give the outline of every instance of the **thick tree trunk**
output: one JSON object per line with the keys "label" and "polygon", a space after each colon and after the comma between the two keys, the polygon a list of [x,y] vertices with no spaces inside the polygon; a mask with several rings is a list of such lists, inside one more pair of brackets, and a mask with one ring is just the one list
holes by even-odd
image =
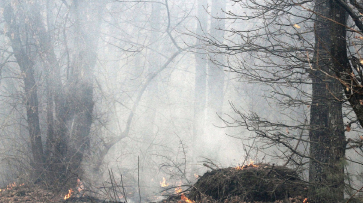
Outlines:
{"label": "thick tree trunk", "polygon": [[6,33],[11,41],[13,52],[16,59],[21,70],[24,84],[25,100],[27,119],[28,129],[30,137],[31,149],[33,157],[32,163],[34,170],[34,178],[38,180],[41,176],[43,169],[44,159],[39,120],[38,101],[37,90],[38,85],[35,80],[34,73],[34,64],[31,54],[35,54],[30,50],[29,44],[23,42],[22,39],[24,34],[31,34],[29,33],[20,33],[20,29],[24,29],[26,16],[26,13],[19,9],[16,15],[11,5],[10,4],[5,7],[4,14],[4,18],[9,27],[9,32]]}
{"label": "thick tree trunk", "polygon": [[[337,33],[334,29],[335,24],[327,19],[336,16],[340,16],[345,22],[345,13],[338,10],[333,10],[334,4],[331,0],[316,0],[315,9],[316,14],[315,31],[315,49],[313,70],[311,70],[312,86],[312,99],[310,124],[311,128],[309,133],[310,139],[310,154],[309,181],[311,185],[309,189],[309,202],[338,202],[343,200],[344,196],[344,173],[345,139],[342,112],[343,89],[341,83],[331,76],[335,75],[336,64],[334,62],[336,54],[334,51],[338,45],[336,40],[342,38],[345,40],[345,36],[344,32]],[[347,49],[344,46],[339,48]]]}
{"label": "thick tree trunk", "polygon": [[98,42],[101,17],[105,4],[100,1],[96,1],[90,2],[82,0],[75,0],[73,9],[75,18],[75,39],[76,45],[75,49],[77,53],[73,63],[74,65],[70,74],[68,85],[67,102],[69,112],[66,121],[70,130],[68,138],[69,146],[67,156],[67,161],[69,164],[69,168],[67,172],[71,182],[76,183],[77,178],[82,178],[83,172],[81,165],[84,157],[84,153],[89,149],[90,143],[90,133],[93,120],[93,109],[94,105],[93,96],[93,91],[94,67],[96,67]]}
{"label": "thick tree trunk", "polygon": [[[39,120],[38,100],[37,91],[37,85],[35,81],[34,75],[34,71],[32,67],[23,68],[22,72],[25,73],[23,77],[24,85],[25,97],[27,117],[28,128],[29,132],[33,157],[33,166],[35,170],[34,177],[37,180],[41,179],[42,177],[44,163],[43,148],[42,144],[40,127]],[[25,56],[16,56],[17,61],[19,57],[27,57]]]}
{"label": "thick tree trunk", "polygon": [[[10,28],[7,34],[12,42],[14,54],[23,74],[28,126],[31,140],[31,144],[36,175],[47,174],[45,181],[49,184],[58,184],[62,186],[71,179],[75,185],[76,178],[82,176],[80,166],[83,159],[83,154],[89,146],[90,139],[89,135],[92,123],[93,104],[93,69],[96,63],[98,38],[100,23],[100,16],[105,4],[101,2],[88,2],[77,0],[72,5],[76,15],[76,32],[77,36],[75,40],[77,46],[74,64],[67,88],[62,82],[61,70],[49,33],[46,29],[41,14],[39,5],[35,3],[25,3],[24,7],[30,9],[23,11],[20,5],[15,14],[10,5],[5,9],[4,16]],[[40,130],[37,93],[37,83],[33,67],[36,56],[41,59],[46,73],[47,95],[47,126],[46,157],[44,157]],[[37,49],[32,49],[28,42],[38,46]],[[72,132],[68,131],[70,121],[72,121]],[[48,27],[52,26],[48,19]],[[31,25],[31,29],[25,27]],[[47,165],[43,166],[45,160]]]}

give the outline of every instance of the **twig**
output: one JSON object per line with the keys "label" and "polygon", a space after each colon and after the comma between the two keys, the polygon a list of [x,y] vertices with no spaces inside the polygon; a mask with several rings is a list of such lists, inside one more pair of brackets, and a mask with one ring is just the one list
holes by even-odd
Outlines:
{"label": "twig", "polygon": [[[299,139],[294,149],[296,152],[299,145],[303,135],[304,129],[302,129],[300,135]],[[293,153],[291,153],[290,157],[288,159],[285,163],[286,164],[283,164],[284,167],[287,166],[287,165],[290,161],[292,159],[293,155],[296,155]],[[305,119],[305,121],[304,125],[308,124],[307,123],[307,119]]]}
{"label": "twig", "polygon": [[141,203],[141,198],[140,185],[140,181],[139,176],[140,178],[139,171],[139,167],[140,169],[139,164],[139,155],[138,158],[138,187],[139,199],[139,203]]}
{"label": "twig", "polygon": [[363,187],[360,188],[360,189],[356,191],[356,193],[349,198],[346,203],[348,203],[352,200],[354,196],[357,196],[355,195],[363,189]]}
{"label": "twig", "polygon": [[122,174],[121,175],[121,184],[123,191],[123,195],[126,203],[127,203],[127,199],[124,185],[123,183]]}

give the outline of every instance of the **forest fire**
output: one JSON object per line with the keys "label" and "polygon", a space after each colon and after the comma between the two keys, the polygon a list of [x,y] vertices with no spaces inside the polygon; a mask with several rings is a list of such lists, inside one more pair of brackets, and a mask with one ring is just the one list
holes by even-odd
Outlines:
{"label": "forest fire", "polygon": [[73,190],[71,189],[70,188],[68,194],[64,196],[64,200],[65,200],[69,199],[72,195],[73,194]]}
{"label": "forest fire", "polygon": [[363,88],[363,0],[193,0],[178,1],[166,0],[149,1],[61,0],[0,0],[0,94],[1,152],[0,167],[0,202],[74,202],[94,198],[104,201],[146,202],[153,198],[157,200],[164,198],[171,202],[228,201],[235,197],[247,202],[260,201],[270,202],[299,197],[299,202],[313,202],[324,197],[324,202],[335,202],[348,198],[358,202],[362,197],[361,181],[363,172],[362,164]]}
{"label": "forest fire", "polygon": [[163,176],[163,181],[160,182],[160,186],[162,187],[166,187],[170,185],[167,183],[166,184],[166,180]]}
{"label": "forest fire", "polygon": [[249,160],[251,161],[247,164],[242,166],[239,166],[235,167],[235,169],[240,170],[242,170],[249,167],[258,167],[258,165],[255,165],[253,160]]}

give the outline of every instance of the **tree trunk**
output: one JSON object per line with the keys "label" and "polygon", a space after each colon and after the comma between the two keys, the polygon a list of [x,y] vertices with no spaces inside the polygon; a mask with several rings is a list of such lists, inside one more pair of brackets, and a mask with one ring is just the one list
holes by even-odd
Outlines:
{"label": "tree trunk", "polygon": [[[334,7],[334,3],[330,0],[316,0],[315,9],[316,14],[315,29],[315,48],[313,70],[311,70],[312,86],[312,97],[310,125],[311,127],[309,135],[310,139],[310,152],[309,181],[311,185],[309,189],[309,202],[338,202],[343,200],[344,196],[344,168],[345,146],[345,139],[342,112],[342,108],[343,90],[340,82],[330,76],[335,75],[336,64],[334,62],[336,54],[334,51],[338,45],[337,40],[342,37],[345,41],[345,36],[344,32],[338,34],[334,28],[336,23],[331,22],[326,18],[335,18],[332,16],[340,16],[345,22],[345,13]],[[342,50],[346,50],[345,45]]]}
{"label": "tree trunk", "polygon": [[69,168],[67,172],[69,178],[72,183],[76,183],[77,178],[82,178],[83,172],[81,165],[84,157],[84,153],[89,149],[90,143],[90,133],[93,120],[93,109],[94,105],[93,96],[93,91],[94,67],[96,67],[99,32],[101,21],[101,17],[105,4],[100,1],[94,1],[90,2],[83,0],[74,0],[73,13],[75,17],[75,49],[76,53],[73,61],[73,65],[70,74],[68,84],[67,103],[69,111],[66,118],[68,129],[70,129],[68,137],[69,147],[67,154],[67,161],[69,164]]}
{"label": "tree trunk", "polygon": [[20,30],[23,30],[26,25],[25,21],[26,17],[26,13],[22,9],[18,9],[16,14],[9,3],[4,10],[4,18],[6,22],[9,26],[9,32],[6,33],[11,41],[13,52],[21,71],[24,84],[25,102],[29,135],[30,137],[31,149],[33,157],[32,163],[34,170],[34,179],[39,180],[43,171],[44,158],[43,153],[43,148],[42,144],[39,120],[38,102],[38,98],[37,93],[38,86],[35,80],[34,73],[34,63],[31,55],[35,53],[32,51],[28,42],[22,42],[23,35],[30,35],[33,33],[21,33]]}
{"label": "tree trunk", "polygon": [[[45,181],[49,184],[57,184],[61,186],[70,181],[75,184],[78,177],[83,176],[80,167],[83,158],[83,154],[89,146],[93,109],[93,69],[96,63],[98,38],[100,25],[100,16],[105,4],[98,1],[87,2],[80,0],[75,0],[71,7],[75,15],[75,31],[77,35],[75,39],[76,44],[73,68],[67,84],[62,84],[62,75],[55,50],[51,40],[50,33],[46,29],[40,6],[36,3],[23,2],[24,5],[10,4],[5,8],[4,17],[10,28],[7,34],[12,42],[13,51],[22,72],[24,86],[28,125],[33,155],[33,162],[37,178],[42,174],[47,173]],[[37,84],[34,67],[34,62],[37,58],[41,58],[46,74],[47,126],[46,157],[44,157],[40,130],[37,93]],[[52,16],[48,16],[48,28],[52,26]],[[48,164],[43,172],[44,161]],[[16,13],[11,7],[17,6]],[[53,14],[49,10],[47,15]],[[38,49],[32,49],[36,45]],[[68,126],[71,121],[72,127]],[[51,9],[48,3],[47,8]],[[28,43],[32,43],[31,47]]]}

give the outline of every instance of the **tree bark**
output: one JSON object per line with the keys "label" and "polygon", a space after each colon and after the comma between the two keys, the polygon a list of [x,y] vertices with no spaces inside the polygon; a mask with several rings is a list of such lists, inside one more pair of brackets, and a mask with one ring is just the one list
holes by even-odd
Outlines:
{"label": "tree bark", "polygon": [[337,24],[327,19],[338,16],[345,23],[345,14],[332,0],[315,0],[315,7],[316,16],[315,27],[315,48],[313,70],[311,70],[312,86],[312,101],[310,115],[310,153],[309,180],[310,184],[309,193],[309,202],[338,202],[344,200],[344,168],[345,144],[346,146],[343,122],[342,111],[343,90],[340,81],[331,76],[335,75],[336,64],[334,61],[337,54],[336,50],[347,49],[341,39],[345,40],[345,33],[336,29]]}
{"label": "tree bark", "polygon": [[24,84],[25,102],[29,135],[30,137],[31,149],[33,157],[32,164],[34,169],[33,178],[37,180],[41,178],[43,170],[44,162],[43,150],[39,120],[38,99],[37,91],[38,89],[38,85],[35,80],[34,73],[34,62],[31,55],[34,54],[29,46],[28,42],[23,42],[24,35],[31,35],[31,33],[20,33],[20,30],[27,26],[24,20],[26,19],[26,13],[22,10],[18,8],[17,15],[10,4],[5,6],[4,13],[4,18],[9,27],[9,32],[8,30],[7,35],[11,41],[11,45],[13,50],[14,55],[17,61],[20,68]]}
{"label": "tree bark", "polygon": [[96,1],[90,2],[82,0],[75,0],[73,7],[73,14],[75,18],[75,50],[76,52],[73,63],[72,70],[69,77],[67,93],[67,104],[69,111],[66,118],[68,129],[70,129],[68,138],[69,146],[67,154],[67,161],[69,164],[68,174],[71,182],[76,183],[77,178],[82,178],[83,172],[81,165],[84,157],[84,153],[89,149],[90,143],[90,134],[93,121],[93,110],[94,104],[93,97],[94,67],[96,67],[99,32],[101,24],[101,17],[105,4],[100,1]]}

